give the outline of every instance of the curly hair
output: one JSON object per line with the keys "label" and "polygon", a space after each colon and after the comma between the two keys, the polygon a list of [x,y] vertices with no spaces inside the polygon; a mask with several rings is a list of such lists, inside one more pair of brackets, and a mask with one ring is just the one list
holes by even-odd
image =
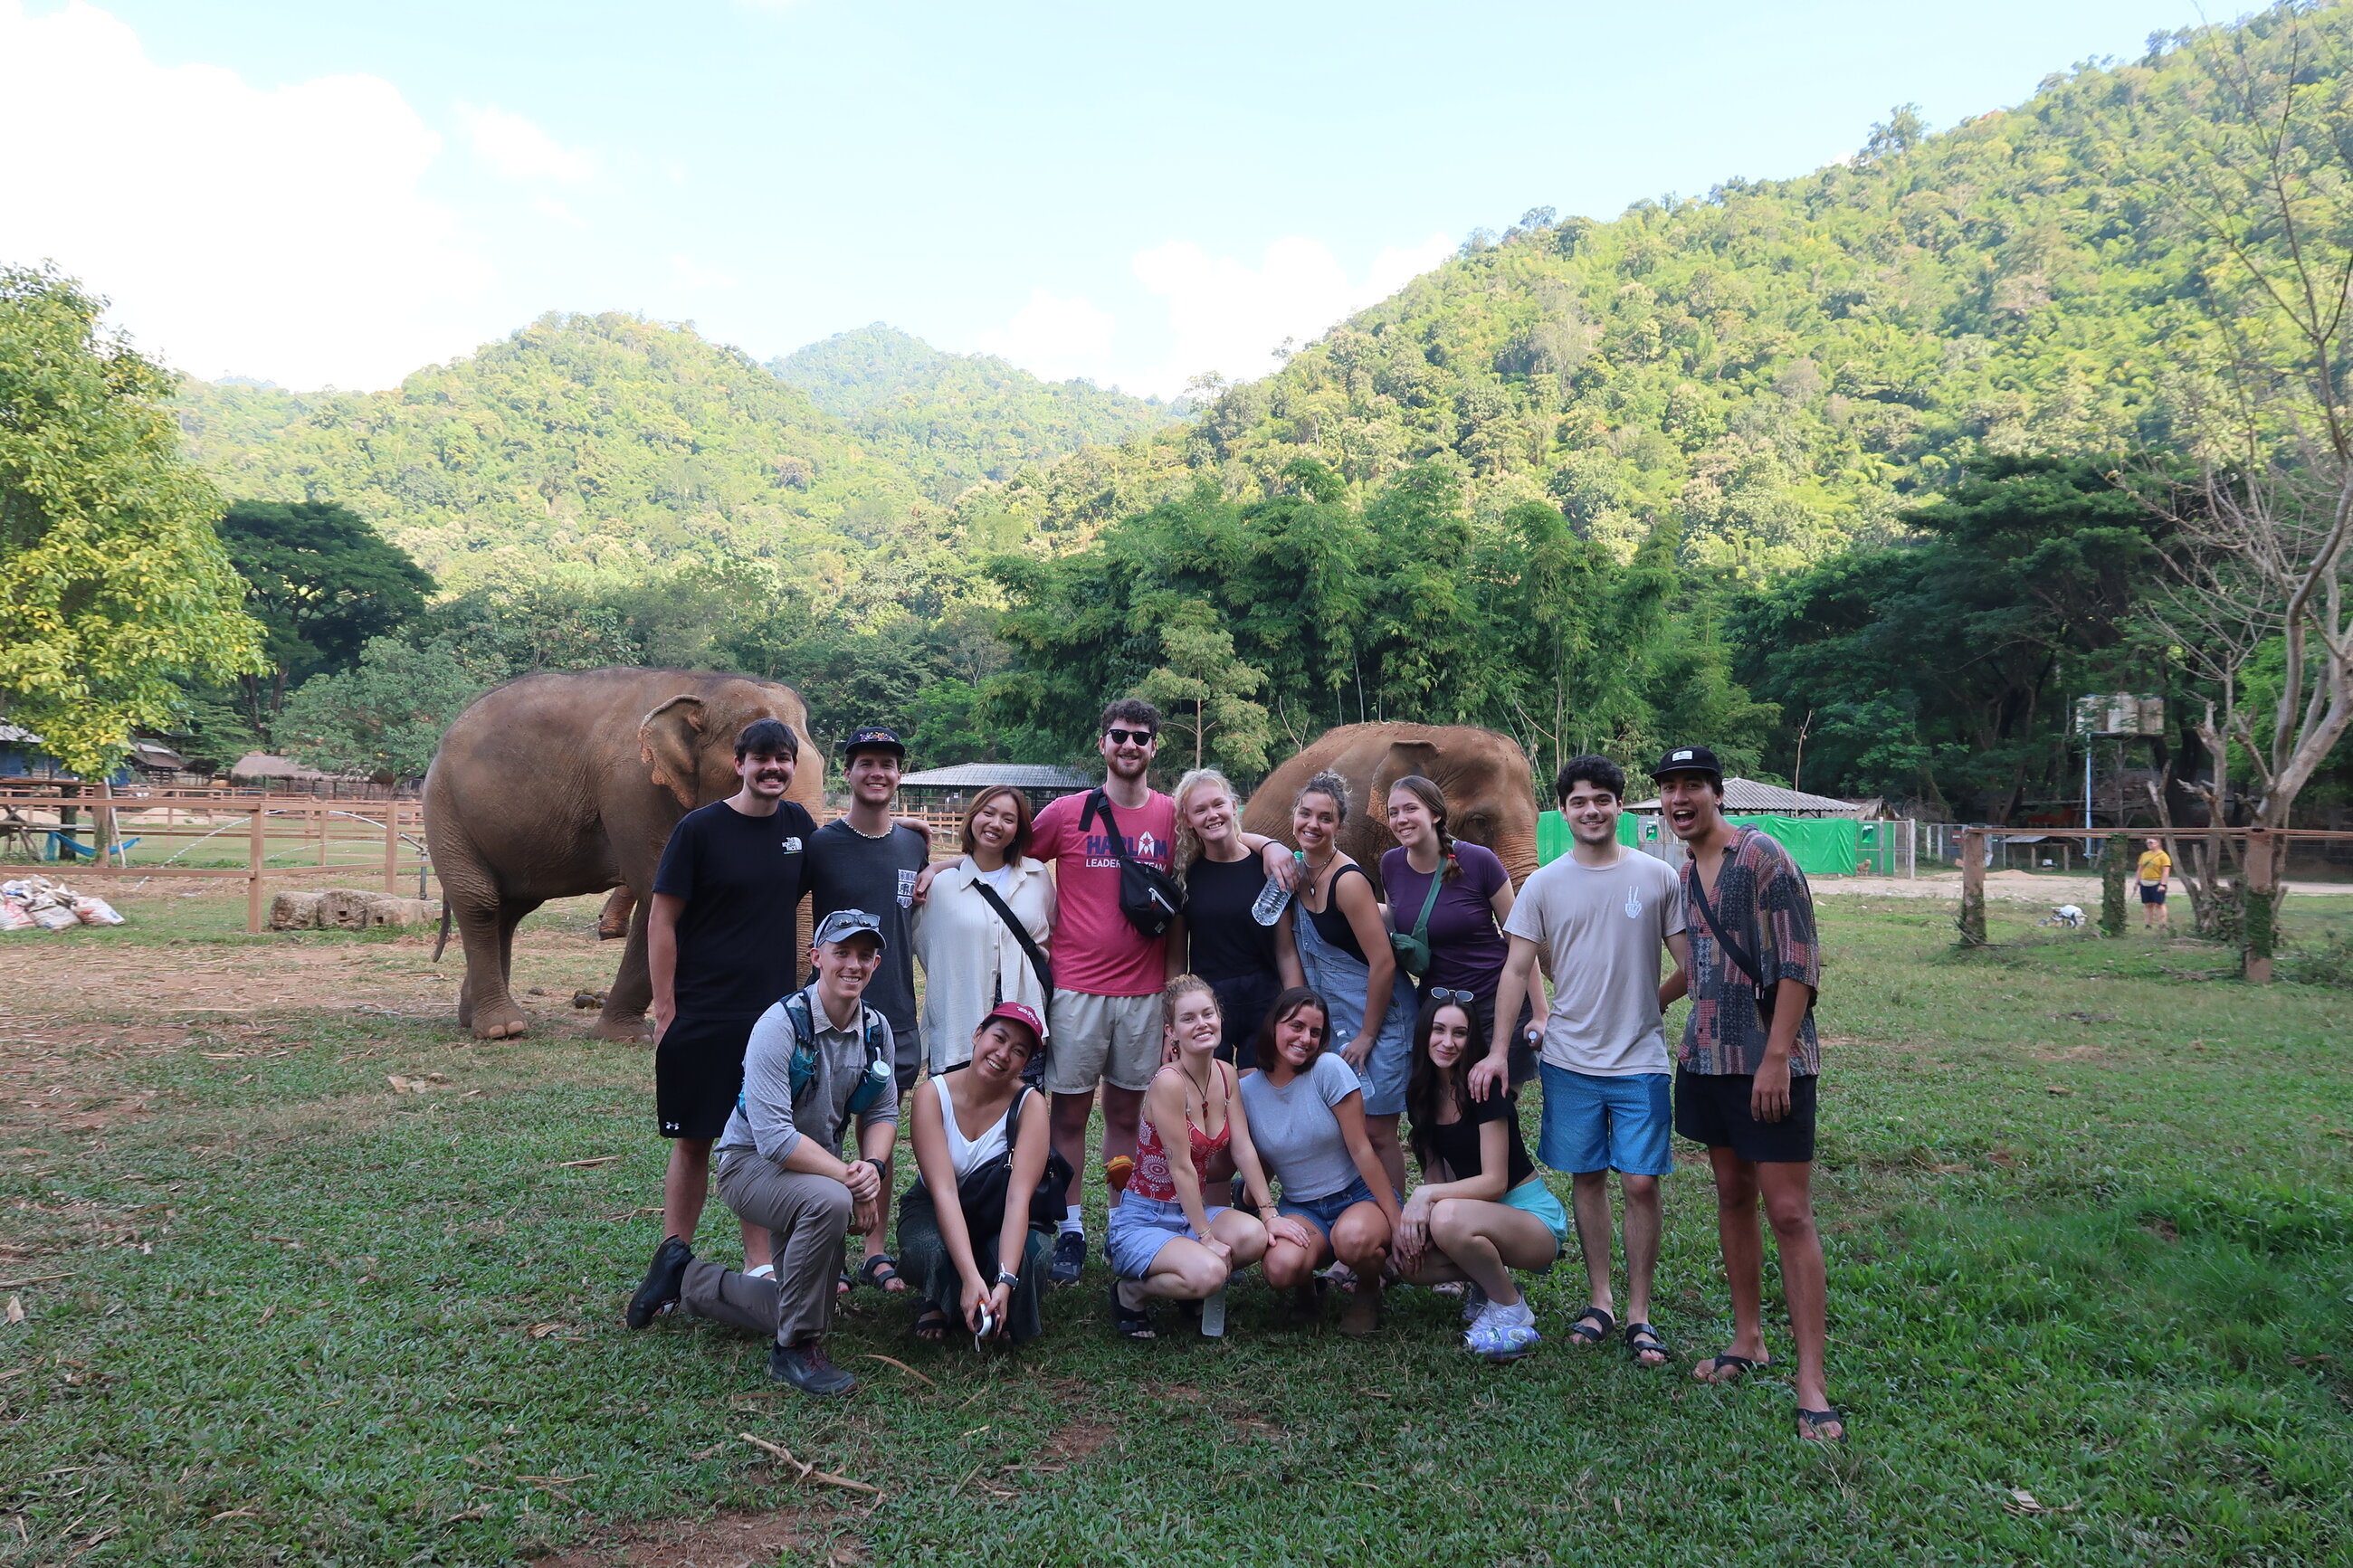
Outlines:
{"label": "curly hair", "polygon": [[1294,797],[1293,808],[1308,795],[1321,794],[1332,799],[1337,808],[1338,817],[1343,823],[1347,819],[1352,805],[1348,784],[1344,777],[1335,772],[1326,770],[1315,773],[1299,789]]}
{"label": "curly hair", "polygon": [[1421,803],[1432,817],[1439,844],[1441,879],[1451,881],[1460,878],[1461,870],[1455,850],[1455,841],[1449,828],[1448,811],[1442,792],[1434,782],[1421,775],[1407,775],[1395,780],[1389,787],[1392,795],[1399,789],[1405,790]]}

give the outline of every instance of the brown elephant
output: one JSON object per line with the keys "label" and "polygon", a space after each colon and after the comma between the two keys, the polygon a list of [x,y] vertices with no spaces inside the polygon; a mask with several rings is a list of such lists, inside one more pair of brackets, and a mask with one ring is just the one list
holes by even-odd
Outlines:
{"label": "brown elephant", "polygon": [[1253,794],[1243,814],[1246,829],[1293,843],[1290,818],[1297,791],[1315,773],[1329,770],[1346,779],[1351,794],[1350,811],[1339,835],[1339,847],[1360,863],[1379,889],[1378,858],[1397,843],[1386,825],[1385,796],[1397,778],[1419,773],[1437,783],[1449,806],[1449,830],[1457,837],[1483,846],[1498,855],[1516,889],[1537,868],[1537,805],[1529,762],[1523,748],[1509,736],[1482,728],[1378,721],[1331,729],[1274,771]]}
{"label": "brown elephant", "polygon": [[669,833],[686,810],[734,794],[733,739],[755,719],[780,719],[801,739],[800,763],[788,795],[816,814],[822,811],[824,770],[800,697],[786,686],[734,675],[629,668],[529,675],[483,693],[451,723],[440,742],[423,790],[427,840],[444,895],[446,919],[460,932],[466,962],[458,1020],[480,1038],[510,1037],[526,1033],[529,1019],[510,994],[512,933],[521,919],[547,900],[626,889],[635,896],[622,960],[594,1031],[604,1038],[640,1038],[652,994],[646,953],[645,901]]}

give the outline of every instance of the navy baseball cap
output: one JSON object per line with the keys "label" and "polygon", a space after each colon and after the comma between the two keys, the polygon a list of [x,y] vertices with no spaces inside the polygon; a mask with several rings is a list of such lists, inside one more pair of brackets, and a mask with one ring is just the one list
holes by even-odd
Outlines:
{"label": "navy baseball cap", "polygon": [[907,748],[892,729],[877,726],[870,726],[857,729],[839,749],[845,761],[861,750],[888,751],[904,760]]}
{"label": "navy baseball cap", "polygon": [[1713,751],[1705,746],[1673,747],[1664,753],[1650,775],[1654,782],[1679,773],[1701,773],[1722,780],[1722,770]]}
{"label": "navy baseball cap", "polygon": [[812,946],[837,942],[859,934],[871,935],[879,949],[888,946],[881,933],[880,917],[862,910],[844,909],[831,911],[818,925],[813,936]]}

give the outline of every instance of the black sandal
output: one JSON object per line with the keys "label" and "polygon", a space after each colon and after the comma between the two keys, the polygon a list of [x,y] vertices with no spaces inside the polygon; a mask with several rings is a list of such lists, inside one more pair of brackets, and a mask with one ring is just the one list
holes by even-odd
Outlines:
{"label": "black sandal", "polygon": [[[1611,1312],[1597,1306],[1588,1306],[1569,1327],[1568,1332],[1588,1347],[1597,1346],[1605,1342],[1616,1329],[1617,1321]],[[1599,1330],[1588,1326],[1588,1320],[1599,1320]]]}
{"label": "black sandal", "polygon": [[[1728,1385],[1741,1381],[1746,1374],[1761,1366],[1769,1364],[1728,1352],[1720,1352],[1700,1364],[1710,1369],[1706,1376],[1698,1376],[1699,1368],[1694,1368],[1695,1379],[1713,1384]],[[1731,1368],[1736,1375],[1727,1379],[1715,1375],[1727,1368]]]}
{"label": "black sandal", "polygon": [[[1803,1439],[1842,1446],[1847,1440],[1842,1412],[1833,1407],[1820,1410],[1798,1409],[1797,1413],[1799,1423],[1799,1435]],[[1835,1425],[1840,1428],[1836,1434],[1827,1434],[1820,1429],[1829,1425]]]}
{"label": "black sandal", "polygon": [[895,1260],[887,1254],[878,1254],[865,1259],[859,1270],[857,1277],[860,1282],[873,1286],[888,1294],[902,1293],[907,1288],[896,1270]]}
{"label": "black sandal", "polygon": [[913,1337],[920,1342],[927,1343],[941,1343],[944,1342],[951,1321],[949,1315],[935,1306],[927,1308],[916,1317],[912,1331]]}
{"label": "black sandal", "polygon": [[[1669,1351],[1662,1338],[1651,1324],[1645,1322],[1629,1323],[1626,1328],[1626,1341],[1630,1354],[1639,1366],[1663,1366],[1669,1359]],[[1647,1363],[1641,1358],[1646,1352],[1659,1355],[1660,1361]]]}
{"label": "black sandal", "polygon": [[1115,1279],[1111,1285],[1111,1301],[1114,1331],[1122,1338],[1133,1341],[1150,1341],[1157,1338],[1147,1311],[1127,1307],[1120,1294],[1124,1281]]}

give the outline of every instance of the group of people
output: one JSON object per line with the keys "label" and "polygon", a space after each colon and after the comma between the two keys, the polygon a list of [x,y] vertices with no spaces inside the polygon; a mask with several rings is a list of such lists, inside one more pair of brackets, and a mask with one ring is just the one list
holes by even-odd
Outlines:
{"label": "group of people", "polygon": [[[786,796],[799,758],[793,731],[764,720],[737,738],[738,793],[682,817],[663,857],[649,910],[659,1126],[671,1142],[660,1245],[627,1314],[636,1327],[675,1307],[772,1338],[771,1374],[809,1393],[844,1393],[856,1382],[823,1349],[837,1300],[857,1285],[913,1296],[916,1337],[1025,1342],[1040,1334],[1042,1290],[1080,1279],[1090,1256],[1078,1189],[1099,1097],[1110,1325],[1123,1338],[1153,1339],[1156,1300],[1222,1334],[1229,1282],[1253,1265],[1306,1321],[1340,1296],[1343,1331],[1371,1333],[1388,1289],[1409,1284],[1460,1294],[1467,1348],[1495,1362],[1526,1355],[1542,1339],[1518,1277],[1549,1269],[1577,1235],[1588,1300],[1565,1331],[1585,1348],[1621,1336],[1638,1364],[1664,1366],[1672,1352],[1650,1316],[1672,1130],[1707,1148],[1736,1330],[1693,1375],[1728,1384],[1763,1365],[1759,1199],[1778,1241],[1796,1352],[1799,1435],[1842,1441],[1824,1375],[1823,1267],[1810,1197],[1819,1057],[1811,1014],[1820,968],[1810,889],[1776,841],[1723,817],[1721,767],[1704,746],[1670,750],[1652,772],[1664,817],[1688,853],[1682,873],[1617,841],[1626,776],[1606,757],[1574,758],[1554,782],[1574,846],[1516,889],[1493,852],[1453,837],[1439,785],[1407,776],[1376,804],[1396,840],[1372,876],[1338,846],[1358,802],[1342,777],[1319,773],[1292,801],[1292,847],[1243,830],[1240,798],[1220,773],[1197,767],[1166,795],[1149,786],[1162,716],[1133,699],[1102,715],[1103,785],[1035,810],[1018,789],[984,789],[964,816],[959,857],[934,864],[921,826],[891,816],[905,749],[889,730],[860,729],[843,746],[850,808],[822,829]],[[691,1251],[713,1167],[743,1236],[741,1270]],[[1537,1159],[1571,1177],[1573,1215],[1539,1175],[1519,1123],[1519,1089],[1541,1082]],[[917,1165],[886,1245],[902,1101]],[[1615,1295],[1610,1172],[1624,1196],[1625,1296]],[[805,895],[814,920],[807,983],[797,972],[793,922]],[[1690,997],[1680,1051],[1669,1052],[1663,1008]]]}

